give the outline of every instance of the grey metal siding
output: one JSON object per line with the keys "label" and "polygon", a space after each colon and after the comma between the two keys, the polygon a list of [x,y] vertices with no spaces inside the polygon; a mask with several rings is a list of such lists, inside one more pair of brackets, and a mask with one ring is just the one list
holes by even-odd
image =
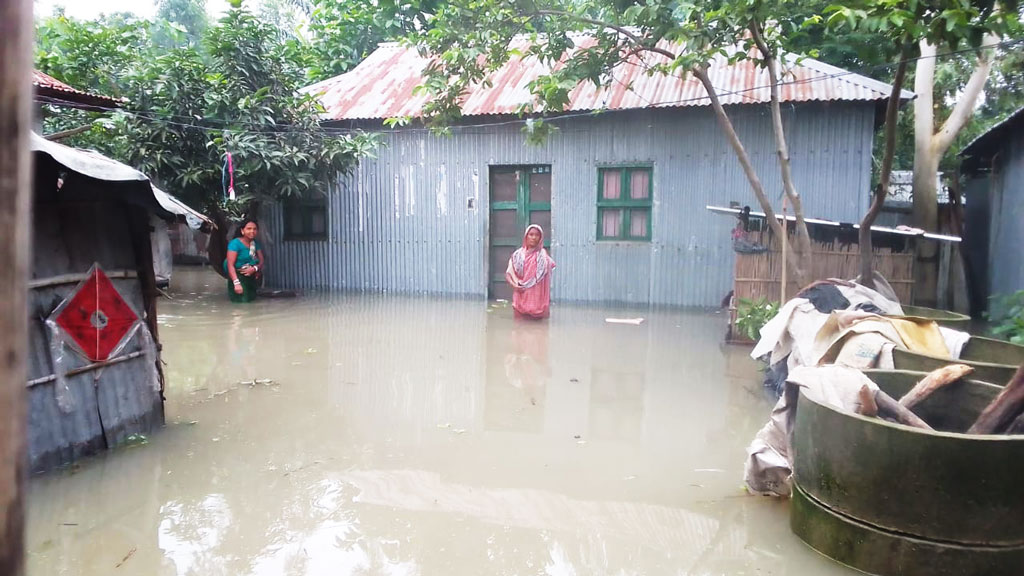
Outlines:
{"label": "grey metal siding", "polygon": [[[133,434],[146,434],[163,423],[163,413],[155,364],[149,361],[160,356],[153,343],[147,344],[140,338],[144,325],[123,350],[123,355],[148,349],[151,354],[65,379],[74,406],[66,413],[58,406],[54,382],[35,385],[28,390],[28,454],[32,471],[41,471],[125,442]],[[85,273],[95,261],[107,270],[136,270],[136,262],[129,232],[128,211],[120,204],[78,203],[35,204],[33,278],[40,279],[71,273]],[[29,308],[29,353],[28,380],[54,375],[54,364],[50,352],[50,336],[44,321],[61,302],[72,294],[77,285],[73,283],[31,289]],[[141,318],[146,308],[139,279],[112,279],[114,286]],[[67,349],[63,367],[66,372],[90,363],[84,358]]]}
{"label": "grey metal siding", "polygon": [[1024,289],[1024,257],[1021,252],[1024,245],[1024,132],[1016,131],[1006,142],[999,156],[998,169],[991,177],[991,218],[989,262],[990,290],[993,295],[1005,295]]}
{"label": "grey metal siding", "polygon": [[[423,130],[406,128],[384,133],[385,146],[374,159],[363,161],[352,175],[339,177],[330,198],[329,240],[309,243],[275,242],[269,245],[271,282],[284,287],[474,295],[486,295],[489,166],[549,163],[553,176],[551,252],[559,267],[553,277],[553,298],[568,301],[597,301],[668,305],[705,306],[717,304],[730,287],[733,263],[730,241],[731,219],[707,213],[706,204],[757,204],[735,156],[707,108],[633,111],[563,120],[556,135],[543,147],[526,146],[518,124],[458,128],[452,137],[436,137]],[[848,221],[858,221],[867,205],[874,107],[866,104],[816,103],[787,108],[786,119],[794,174],[808,215]],[[603,164],[653,164],[653,238],[651,243],[596,242],[597,167]],[[742,107],[731,109],[732,117],[770,195],[781,205],[781,182],[767,108]],[[271,236],[281,238],[281,209],[270,207]]]}

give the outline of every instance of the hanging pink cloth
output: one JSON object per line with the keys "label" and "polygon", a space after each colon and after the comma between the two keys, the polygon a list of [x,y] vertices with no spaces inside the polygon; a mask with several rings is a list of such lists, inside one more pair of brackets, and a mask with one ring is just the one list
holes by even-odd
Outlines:
{"label": "hanging pink cloth", "polygon": [[[513,287],[513,308],[518,314],[534,318],[545,318],[549,315],[550,301],[550,273],[555,267],[555,263],[543,247],[543,229],[535,224],[527,227],[523,237],[523,245],[512,254],[506,273],[506,278]],[[531,229],[537,230],[541,235],[537,248],[527,248],[526,239]]]}

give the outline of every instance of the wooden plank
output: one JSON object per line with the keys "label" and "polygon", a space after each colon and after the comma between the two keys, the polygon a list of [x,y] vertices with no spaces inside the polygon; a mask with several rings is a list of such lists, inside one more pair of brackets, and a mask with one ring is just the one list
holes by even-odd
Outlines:
{"label": "wooden plank", "polygon": [[976,421],[968,431],[969,434],[992,434],[1004,431],[1024,410],[1024,363],[1017,370],[1013,377],[996,399],[981,413]]}
{"label": "wooden plank", "polygon": [[0,1],[0,93],[0,264],[0,359],[0,444],[0,575],[20,576],[24,570],[24,524],[23,489],[25,479],[25,388],[28,336],[27,294],[26,283],[29,277],[30,248],[29,235],[31,220],[31,171],[29,147],[29,132],[32,125],[30,71],[31,61],[32,3],[27,0]]}
{"label": "wooden plank", "polygon": [[[60,285],[71,284],[76,284],[86,279],[90,275],[87,272],[83,273],[72,273],[55,276],[47,278],[34,279],[29,281],[28,285],[30,289],[35,289]],[[138,277],[137,271],[133,270],[118,270],[106,271],[103,272],[111,279],[129,279]]]}

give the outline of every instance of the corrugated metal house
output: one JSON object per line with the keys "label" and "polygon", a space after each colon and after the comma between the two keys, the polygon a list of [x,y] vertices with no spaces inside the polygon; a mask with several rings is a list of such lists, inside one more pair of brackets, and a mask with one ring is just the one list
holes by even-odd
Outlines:
{"label": "corrugated metal house", "polygon": [[968,213],[964,230],[965,242],[975,247],[974,251],[987,263],[987,269],[982,275],[988,282],[983,288],[985,295],[1008,295],[1024,288],[1024,262],[1021,255],[1024,244],[1024,107],[1005,120],[971,142],[960,154],[964,159],[961,169],[970,179],[966,187]]}
{"label": "corrugated metal house", "polygon": [[[732,284],[731,222],[707,215],[704,205],[756,204],[741,168],[716,122],[702,87],[690,77],[647,76],[643,63],[627,62],[614,72],[615,82],[605,90],[582,84],[572,92],[567,112],[554,121],[560,129],[543,147],[525,145],[522,119],[513,115],[522,103],[531,101],[527,84],[548,69],[533,58],[515,58],[464,98],[464,121],[447,137],[434,135],[420,125],[383,129],[385,118],[418,116],[427,97],[413,93],[427,62],[414,48],[385,43],[351,72],[307,88],[321,97],[330,125],[381,131],[384,144],[374,159],[364,160],[352,174],[340,176],[325,201],[274,206],[263,222],[272,240],[269,279],[281,287],[508,297],[502,272],[527,223],[543,224],[558,269],[553,276],[554,299],[642,304],[711,306],[719,302]],[[843,221],[858,221],[867,206],[870,181],[872,137],[878,114],[890,92],[889,85],[809,59],[787,59],[788,74],[781,88],[794,174],[808,214]],[[767,105],[769,93],[767,74],[748,61],[730,66],[724,59],[715,62],[709,73],[770,193],[781,200],[781,184]]]}

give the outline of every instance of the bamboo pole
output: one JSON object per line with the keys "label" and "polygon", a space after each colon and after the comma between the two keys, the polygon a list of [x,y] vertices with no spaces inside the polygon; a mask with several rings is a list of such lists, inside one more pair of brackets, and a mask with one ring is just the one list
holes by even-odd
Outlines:
{"label": "bamboo pole", "polygon": [[[47,278],[33,279],[28,282],[28,288],[35,289],[70,284],[76,284],[88,278],[89,273],[70,273]],[[129,279],[138,277],[137,271],[133,270],[115,270],[111,271],[103,271],[109,279]]]}
{"label": "bamboo pole", "polygon": [[28,325],[26,282],[28,278],[31,188],[30,175],[29,134],[31,125],[31,88],[30,75],[32,20],[32,3],[28,0],[2,0],[0,4],[0,92],[0,328],[0,461],[0,575],[21,576],[24,569],[24,518],[22,490],[25,480],[25,389]]}
{"label": "bamboo pole", "polygon": [[[92,363],[81,367],[70,370],[65,374],[66,378],[96,370],[137,358],[146,356],[146,351],[137,351],[126,355],[116,357],[105,361]],[[58,378],[53,374],[27,381],[26,387],[28,388],[54,381]]]}
{"label": "bamboo pole", "polygon": [[784,195],[782,202],[782,236],[781,240],[782,250],[781,288],[780,304],[787,302],[786,294],[787,284],[787,268],[786,270],[787,260],[788,228],[786,215],[787,203],[787,199]]}

